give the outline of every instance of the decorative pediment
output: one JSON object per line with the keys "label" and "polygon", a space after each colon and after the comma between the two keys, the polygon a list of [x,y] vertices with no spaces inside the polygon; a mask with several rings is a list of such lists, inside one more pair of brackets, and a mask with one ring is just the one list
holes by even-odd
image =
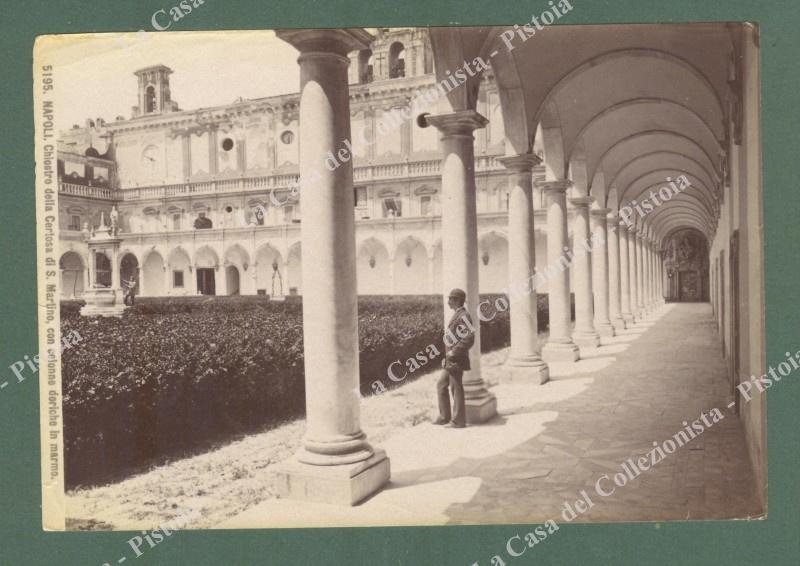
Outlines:
{"label": "decorative pediment", "polygon": [[414,194],[418,196],[423,195],[435,195],[438,191],[430,186],[424,185],[415,189]]}

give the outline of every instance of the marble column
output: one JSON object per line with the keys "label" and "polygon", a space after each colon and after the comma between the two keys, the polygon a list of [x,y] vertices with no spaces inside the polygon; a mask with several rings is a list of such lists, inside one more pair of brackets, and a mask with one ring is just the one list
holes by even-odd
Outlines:
{"label": "marble column", "polygon": [[569,257],[564,253],[569,250],[568,245],[566,198],[566,191],[570,184],[568,180],[546,182],[540,185],[545,194],[547,215],[547,273],[549,320],[549,338],[542,350],[542,357],[548,362],[575,361],[579,360],[579,350],[571,336],[571,308],[569,274]]}
{"label": "marble column", "polygon": [[591,238],[592,244],[591,260],[594,309],[594,326],[598,334],[602,337],[611,337],[615,335],[615,330],[610,319],[609,263],[607,218],[610,208],[590,209]]}
{"label": "marble column", "polygon": [[654,286],[653,267],[654,263],[653,260],[652,243],[650,239],[646,240],[647,262],[647,300],[648,310],[653,310],[654,306]]}
{"label": "marble column", "polygon": [[636,270],[636,279],[637,297],[636,310],[641,316],[645,316],[645,309],[644,266],[643,241],[643,235],[641,231],[637,231],[635,238]]}
{"label": "marble column", "polygon": [[[487,389],[481,376],[480,341],[480,328],[478,322],[479,287],[476,194],[474,171],[474,130],[485,126],[489,121],[474,110],[464,110],[451,113],[427,117],[427,123],[439,129],[443,158],[441,167],[442,201],[441,232],[443,265],[442,278],[444,303],[451,288],[462,288],[466,294],[466,307],[475,325],[475,342],[469,353],[471,370],[464,373],[463,380],[466,404],[466,423],[478,423],[486,421],[496,415],[496,399]],[[445,327],[452,314],[445,304],[444,323]]]}
{"label": "marble column", "polygon": [[610,321],[616,332],[617,331],[625,328],[625,323],[622,306],[620,250],[621,246],[617,215],[611,215],[607,220],[607,247],[609,278],[609,315]]}
{"label": "marble column", "polygon": [[589,230],[589,206],[593,201],[593,197],[579,197],[569,199],[574,208],[573,231],[573,245],[572,272],[575,297],[575,324],[573,332],[573,341],[581,348],[597,348],[600,344],[600,339],[593,322],[594,318],[592,268],[592,248]]}
{"label": "marble column", "polygon": [[658,305],[660,306],[663,304],[662,281],[663,283],[661,268],[662,268],[661,257],[661,252],[660,248],[657,243],[655,252],[656,272],[656,300]]}
{"label": "marble column", "polygon": [[657,285],[656,264],[655,244],[651,239],[650,246],[650,278],[651,286],[650,301],[653,309],[657,308],[657,293],[656,289]]}
{"label": "marble column", "polygon": [[665,303],[664,296],[664,275],[663,268],[662,251],[659,247],[656,252],[657,272],[657,278],[658,282],[657,287],[657,300],[660,306]]}
{"label": "marble column", "polygon": [[642,287],[642,308],[645,313],[649,312],[649,291],[648,270],[649,262],[647,246],[647,237],[643,235],[641,243],[642,265],[641,273],[642,281],[641,283]]}
{"label": "marble column", "polygon": [[117,246],[113,246],[111,254],[111,287],[114,289],[118,289],[121,287],[119,257],[119,251]]}
{"label": "marble column", "polygon": [[293,460],[282,467],[280,474],[282,493],[288,497],[348,505],[354,505],[382,488],[390,479],[390,466],[385,452],[371,447],[360,425],[360,410],[354,202],[352,161],[348,160],[332,171],[324,166],[328,153],[336,154],[350,139],[349,89],[347,80],[348,52],[368,47],[372,36],[362,29],[299,29],[277,31],[277,35],[300,51],[299,165],[303,222],[301,227],[303,288],[303,321],[306,397],[306,429],[302,447]]}
{"label": "marble column", "polygon": [[640,270],[641,281],[638,282],[641,287],[641,295],[639,298],[639,303],[642,309],[642,312],[646,314],[650,311],[650,303],[647,296],[648,292],[647,287],[647,236],[643,235],[639,244],[639,252],[641,255],[640,260],[641,258],[642,264]]}
{"label": "marble column", "polygon": [[541,161],[535,155],[527,154],[498,159],[509,172],[508,259],[511,348],[506,364],[513,380],[519,379],[541,384],[549,379],[549,368],[541,358],[538,337],[537,293],[533,281],[535,270],[534,216],[532,196],[532,168]]}
{"label": "marble column", "polygon": [[123,302],[124,296],[121,286],[120,266],[119,245],[118,243],[112,245],[110,266],[111,268],[111,288],[113,289],[115,297],[115,303],[120,304]]}
{"label": "marble column", "polygon": [[634,321],[640,320],[641,314],[638,307],[639,301],[639,288],[637,280],[637,268],[638,266],[636,248],[637,248],[637,230],[634,225],[628,228],[629,279],[630,295],[630,305],[632,317]]}
{"label": "marble column", "polygon": [[618,224],[618,234],[620,245],[619,253],[620,263],[620,297],[622,316],[626,326],[632,325],[635,321],[633,310],[633,289],[631,283],[631,258],[629,248],[630,248],[628,227]]}

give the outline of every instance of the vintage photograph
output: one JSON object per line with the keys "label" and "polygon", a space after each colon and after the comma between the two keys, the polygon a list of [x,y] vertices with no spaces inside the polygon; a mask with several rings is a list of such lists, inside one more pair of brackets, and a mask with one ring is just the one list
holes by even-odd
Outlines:
{"label": "vintage photograph", "polygon": [[36,42],[37,192],[41,310],[41,393],[44,526],[51,530],[136,530],[128,557],[137,557],[177,528],[203,529],[489,524],[532,525],[488,553],[506,560],[556,533],[563,523],[761,519],[767,514],[766,390],[799,367],[800,351],[773,368],[765,362],[759,49],[758,26],[747,23],[569,25],[561,21],[574,7],[563,0],[517,24],[501,27],[347,28],[42,36]]}

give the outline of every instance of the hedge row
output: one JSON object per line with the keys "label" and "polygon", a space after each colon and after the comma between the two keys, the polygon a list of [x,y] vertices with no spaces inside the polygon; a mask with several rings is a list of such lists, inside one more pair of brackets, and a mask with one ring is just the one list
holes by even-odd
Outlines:
{"label": "hedge row", "polygon": [[[279,304],[262,297],[141,299],[120,318],[91,318],[79,316],[80,302],[62,302],[62,333],[76,330],[84,338],[80,347],[65,351],[62,362],[67,486],[72,487],[109,481],[169,458],[201,450],[214,443],[304,414],[302,303],[298,297]],[[443,307],[441,297],[360,297],[359,302],[360,382],[363,394],[372,393],[372,382],[395,385],[386,375],[388,365],[398,358],[402,362],[433,343],[443,353],[442,336]],[[507,346],[509,339],[508,311],[481,323],[482,351]],[[546,297],[539,302],[540,329],[547,320]]]}

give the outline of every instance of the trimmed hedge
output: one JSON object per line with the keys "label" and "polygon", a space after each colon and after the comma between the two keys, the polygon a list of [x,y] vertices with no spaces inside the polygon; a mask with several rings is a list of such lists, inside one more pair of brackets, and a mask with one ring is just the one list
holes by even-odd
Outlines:
{"label": "trimmed hedge", "polygon": [[[267,297],[244,297],[204,297],[141,299],[120,318],[81,317],[79,301],[61,302],[62,334],[77,330],[84,340],[79,347],[64,351],[62,362],[67,487],[111,481],[163,460],[201,450],[215,443],[304,414],[302,303],[299,297],[272,303]],[[379,380],[387,389],[397,385],[387,377],[387,368],[394,360],[404,361],[434,343],[442,353],[443,305],[441,296],[359,297],[360,382],[363,395],[372,392],[371,384]],[[481,324],[482,352],[506,346],[509,341],[509,319],[507,311]],[[546,297],[539,297],[540,330],[547,321]],[[438,359],[429,367],[439,367]]]}

